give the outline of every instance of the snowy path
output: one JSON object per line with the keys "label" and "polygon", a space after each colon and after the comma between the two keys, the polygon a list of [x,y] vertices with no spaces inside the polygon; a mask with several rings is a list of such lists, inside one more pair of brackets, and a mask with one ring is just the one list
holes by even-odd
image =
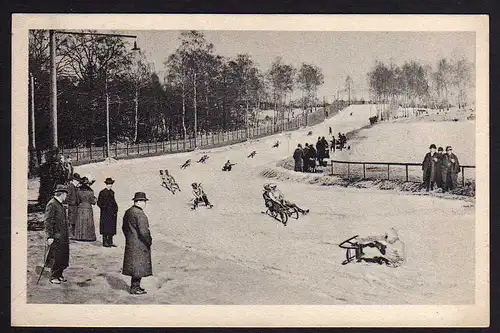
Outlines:
{"label": "snowy path", "polygon": [[[262,184],[268,180],[259,177],[260,171],[290,154],[298,142],[315,143],[318,135],[327,135],[330,124],[335,134],[352,130],[366,125],[369,110],[367,106],[354,106],[313,128],[313,136],[305,136],[309,129],[293,132],[288,146],[285,134],[212,150],[117,162],[109,165],[102,163],[78,167],[76,171],[82,174],[89,172],[96,178],[96,195],[105,177],[117,179],[114,188],[120,209],[119,216],[130,206],[134,191],[145,191],[150,199],[145,210],[149,218],[153,239],[153,276],[144,280],[144,285],[151,293],[139,300],[128,295],[124,289],[112,290],[108,287],[111,271],[115,283],[125,286],[130,281],[119,273],[123,254],[124,238],[120,230],[116,237],[117,249],[103,249],[97,244],[72,244],[72,268],[67,272],[81,278],[92,274],[94,282],[79,293],[88,293],[79,302],[106,303],[245,304],[459,304],[474,302],[474,207],[464,201],[439,199],[434,197],[404,195],[392,192],[338,188],[287,182],[276,182],[288,199],[312,211],[309,215],[293,220],[285,227],[263,214]],[[356,234],[367,235],[381,234],[390,227],[395,227],[406,244],[408,263],[396,269],[376,265],[360,264],[340,265],[346,255],[336,244]],[[190,184],[195,181],[202,182],[209,199],[215,206],[211,211],[202,206],[196,211],[189,210],[188,201],[191,197]],[[175,176],[183,191],[174,196],[160,185],[158,170],[167,168]],[[237,164],[231,172],[221,172],[221,166],[228,159]],[[206,164],[197,164],[196,160],[206,152],[210,157]],[[180,166],[189,157],[195,162],[186,170],[181,170]],[[245,157],[253,150],[258,151],[255,159]],[[278,138],[282,143],[279,148],[270,148]],[[34,299],[44,291],[31,291]],[[98,221],[98,208],[94,217]],[[355,117],[348,115],[354,111]]]}

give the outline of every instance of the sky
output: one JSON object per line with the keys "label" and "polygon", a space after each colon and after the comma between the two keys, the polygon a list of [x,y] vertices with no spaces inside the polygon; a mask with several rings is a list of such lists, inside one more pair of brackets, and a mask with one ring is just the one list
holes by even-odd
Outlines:
{"label": "sky", "polygon": [[[415,60],[423,64],[428,64],[434,67],[440,58],[462,56],[472,63],[475,64],[475,32],[357,32],[335,31],[311,32],[276,31],[212,31],[202,31],[207,41],[213,43],[216,53],[223,56],[234,57],[238,54],[248,53],[261,71],[267,71],[275,58],[281,56],[284,62],[299,68],[303,62],[313,64],[321,68],[324,75],[324,83],[318,91],[318,97],[326,96],[329,101],[338,91],[344,89],[345,76],[350,75],[354,81],[355,96],[368,98],[367,74],[373,67],[376,60],[401,65],[406,61]],[[121,31],[115,30],[112,32],[137,35],[137,44],[146,54],[161,79],[165,70],[164,61],[180,44],[179,38],[181,31],[177,30],[150,31]]]}

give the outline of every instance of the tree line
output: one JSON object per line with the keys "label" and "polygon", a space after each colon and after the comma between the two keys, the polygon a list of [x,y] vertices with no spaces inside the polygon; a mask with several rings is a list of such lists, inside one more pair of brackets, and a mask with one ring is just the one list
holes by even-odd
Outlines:
{"label": "tree line", "polygon": [[451,59],[444,58],[439,60],[434,69],[430,66],[425,66],[415,61],[405,62],[401,67],[392,63],[387,64],[377,60],[371,71],[367,74],[370,90],[374,100],[380,104],[391,104],[409,108],[414,107],[430,107],[443,109],[453,105],[463,108],[468,106],[469,93],[473,85],[473,65],[461,56],[456,59]]}
{"label": "tree line", "polygon": [[[232,130],[258,125],[258,110],[274,109],[273,122],[284,120],[286,112],[295,107],[310,109],[318,104],[317,91],[324,81],[321,69],[311,64],[303,63],[298,70],[277,56],[267,72],[262,72],[249,54],[239,54],[234,58],[218,55],[213,44],[209,43],[200,31],[185,31],[180,33],[178,46],[174,53],[164,57],[164,77],[160,78],[156,70],[143,51],[132,50],[122,38],[96,35],[87,35],[57,35],[56,59],[57,75],[57,97],[59,145],[66,147],[102,145],[106,138],[106,107],[110,111],[110,142],[138,142],[186,138],[202,133]],[[30,107],[34,112],[34,128],[30,117],[30,139],[35,132],[37,149],[47,149],[50,145],[50,71],[49,35],[47,30],[31,30],[29,36]],[[303,93],[299,100],[292,100],[293,93],[297,88]]]}

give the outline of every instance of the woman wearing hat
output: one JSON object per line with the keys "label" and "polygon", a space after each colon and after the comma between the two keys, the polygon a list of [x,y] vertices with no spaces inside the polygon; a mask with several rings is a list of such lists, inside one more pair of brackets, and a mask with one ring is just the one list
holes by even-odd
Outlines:
{"label": "woman wearing hat", "polygon": [[148,200],[144,192],[136,192],[133,199],[134,205],[126,211],[123,217],[123,224],[122,229],[124,233],[126,241],[122,274],[131,277],[131,284],[130,293],[136,295],[145,294],[146,292],[140,285],[142,277],[152,276],[151,246],[152,244],[152,239],[149,227],[148,219],[143,210]]}
{"label": "woman wearing hat", "polygon": [[93,215],[93,205],[95,205],[97,200],[91,187],[90,188],[91,180],[91,176],[84,176],[81,180],[81,185],[78,192],[78,198],[79,202],[78,207],[78,215],[77,220],[75,226],[75,230],[74,239],[82,241],[95,241],[96,239],[95,227]]}
{"label": "woman wearing hat", "polygon": [[422,163],[423,179],[427,192],[434,189],[434,184],[435,180],[437,156],[436,153],[436,144],[431,144],[429,148],[430,150],[425,156]]}
{"label": "woman wearing hat", "polygon": [[118,207],[115,198],[115,194],[112,188],[115,181],[111,178],[107,177],[104,183],[106,187],[102,190],[100,192],[98,196],[97,205],[100,209],[100,234],[103,235],[103,247],[117,247],[113,243],[113,237],[116,233],[117,217]]}

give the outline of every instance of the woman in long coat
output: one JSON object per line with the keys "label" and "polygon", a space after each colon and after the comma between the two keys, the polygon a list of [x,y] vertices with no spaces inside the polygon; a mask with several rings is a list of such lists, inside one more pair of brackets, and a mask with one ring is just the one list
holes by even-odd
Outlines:
{"label": "woman in long coat", "polygon": [[93,214],[93,205],[95,205],[97,200],[91,187],[88,177],[82,177],[82,184],[79,189],[78,194],[78,216],[75,227],[75,231],[74,238],[81,241],[95,241],[96,237],[95,226]]}
{"label": "woman in long coat", "polygon": [[143,210],[147,200],[146,196],[144,192],[137,192],[133,199],[134,205],[126,211],[123,217],[123,224],[122,228],[126,241],[122,274],[131,277],[131,286],[130,293],[135,294],[143,294],[146,292],[140,286],[141,278],[152,275],[151,247],[152,243],[152,239],[149,227],[148,219]]}

